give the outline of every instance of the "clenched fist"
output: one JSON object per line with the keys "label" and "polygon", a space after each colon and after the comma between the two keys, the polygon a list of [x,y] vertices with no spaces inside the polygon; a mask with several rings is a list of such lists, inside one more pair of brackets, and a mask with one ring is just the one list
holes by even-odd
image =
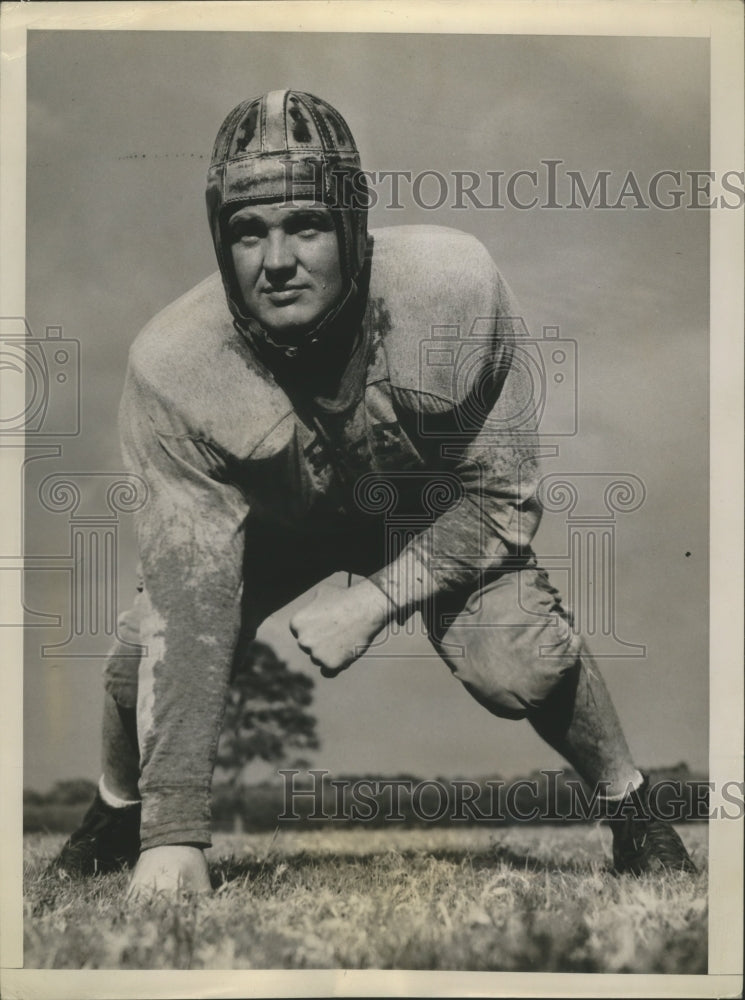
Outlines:
{"label": "clenched fist", "polygon": [[347,589],[321,583],[310,603],[295,614],[290,623],[290,629],[300,646],[321,669],[322,676],[334,677],[362,655],[378,634],[392,618],[394,610],[386,595],[370,581],[365,580]]}

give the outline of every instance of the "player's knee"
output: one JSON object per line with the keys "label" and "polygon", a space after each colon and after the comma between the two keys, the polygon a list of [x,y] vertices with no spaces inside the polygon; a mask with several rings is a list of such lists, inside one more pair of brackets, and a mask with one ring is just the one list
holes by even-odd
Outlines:
{"label": "player's knee", "polygon": [[520,655],[520,651],[513,647],[510,656],[493,657],[476,663],[472,662],[465,669],[457,670],[456,674],[473,696],[494,714],[504,718],[517,720],[522,719],[539,710],[553,694],[576,663],[578,658],[573,642],[568,642],[559,655],[541,656],[536,650],[530,655]]}
{"label": "player's knee", "polygon": [[111,652],[104,664],[102,672],[105,691],[123,708],[135,708],[137,701],[139,657],[130,653],[126,655],[118,643]]}
{"label": "player's knee", "polygon": [[526,718],[528,712],[514,692],[499,686],[491,685],[487,688],[483,686],[463,681],[464,687],[482,706],[498,717],[513,720],[520,720]]}
{"label": "player's knee", "polygon": [[137,676],[124,676],[120,673],[110,673],[104,670],[104,689],[114,700],[121,709],[136,709],[138,688],[137,683]]}
{"label": "player's knee", "polygon": [[506,719],[521,720],[541,708],[560,682],[562,673],[553,673],[539,677],[529,676],[511,679],[506,683],[492,680],[487,683],[463,682],[471,695],[493,714]]}

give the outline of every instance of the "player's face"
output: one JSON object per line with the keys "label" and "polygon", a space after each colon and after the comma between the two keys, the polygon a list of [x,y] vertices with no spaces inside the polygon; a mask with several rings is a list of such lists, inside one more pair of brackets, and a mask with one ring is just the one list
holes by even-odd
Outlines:
{"label": "player's face", "polygon": [[288,342],[314,326],[340,297],[342,290],[342,277],[337,237],[330,210],[321,203],[249,205],[237,210],[228,220],[227,231],[237,281],[242,294],[246,311],[270,333]]}

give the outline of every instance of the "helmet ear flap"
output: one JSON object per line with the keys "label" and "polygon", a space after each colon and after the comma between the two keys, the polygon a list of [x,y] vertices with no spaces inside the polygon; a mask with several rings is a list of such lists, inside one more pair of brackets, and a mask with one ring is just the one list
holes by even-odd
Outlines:
{"label": "helmet ear flap", "polygon": [[217,233],[214,237],[218,263],[229,308],[235,319],[245,315],[245,305],[237,278],[233,261],[232,244],[227,223],[230,217],[239,206],[231,203],[220,208],[215,216],[216,221]]}
{"label": "helmet ear flap", "polygon": [[335,218],[345,276],[350,281],[355,281],[359,276],[365,263],[367,244],[367,212],[369,200],[369,192],[364,174],[360,169],[339,166],[330,171],[328,199],[327,203],[332,208]]}

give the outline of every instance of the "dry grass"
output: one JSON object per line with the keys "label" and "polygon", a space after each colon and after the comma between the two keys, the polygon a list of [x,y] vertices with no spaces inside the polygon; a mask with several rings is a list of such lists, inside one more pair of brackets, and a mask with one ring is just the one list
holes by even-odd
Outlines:
{"label": "dry grass", "polygon": [[705,973],[707,952],[706,825],[682,827],[681,832],[700,869],[700,875],[615,879],[608,871],[609,832],[599,827],[571,826],[372,831],[361,828],[218,836],[209,856],[211,875],[217,889],[214,896],[128,905],[123,900],[127,874],[72,881],[45,874],[44,867],[64,838],[38,835],[28,837],[26,868],[26,968],[150,969],[351,968],[585,972]]}

